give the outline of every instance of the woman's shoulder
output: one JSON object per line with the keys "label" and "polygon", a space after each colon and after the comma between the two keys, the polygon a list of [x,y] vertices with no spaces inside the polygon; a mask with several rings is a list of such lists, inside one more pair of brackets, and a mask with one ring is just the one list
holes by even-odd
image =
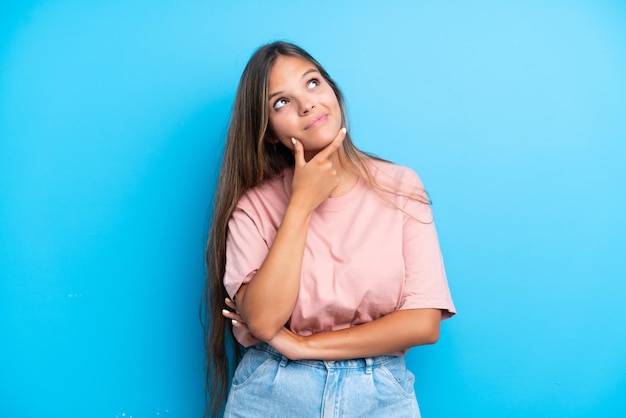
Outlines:
{"label": "woman's shoulder", "polygon": [[423,185],[421,180],[415,171],[411,168],[393,163],[388,161],[375,158],[371,158],[369,161],[369,165],[371,169],[371,174],[376,182],[396,188],[400,190],[411,189],[423,189]]}
{"label": "woman's shoulder", "polygon": [[430,199],[419,177],[413,169],[386,161],[382,160],[372,159],[372,166],[373,188],[383,191],[394,199],[395,204],[397,208],[401,208],[402,213],[409,215],[408,218],[417,219],[424,223],[432,222],[432,214],[430,210]]}

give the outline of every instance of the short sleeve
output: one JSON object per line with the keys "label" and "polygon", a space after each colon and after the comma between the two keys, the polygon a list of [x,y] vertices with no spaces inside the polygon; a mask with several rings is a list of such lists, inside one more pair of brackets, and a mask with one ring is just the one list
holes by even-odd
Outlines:
{"label": "short sleeve", "polygon": [[266,257],[269,250],[268,245],[254,221],[244,210],[239,207],[234,211],[228,224],[228,233],[226,247],[226,262],[225,275],[223,281],[227,292],[233,300],[241,285],[249,282],[263,262]]}
{"label": "short sleeve", "polygon": [[409,193],[403,208],[403,255],[405,263],[405,284],[399,309],[411,309],[430,308],[441,309],[444,319],[451,317],[456,311],[451,297],[432,213],[431,205],[421,202],[417,197],[425,195],[421,182],[415,173],[411,172],[411,188],[413,192]]}

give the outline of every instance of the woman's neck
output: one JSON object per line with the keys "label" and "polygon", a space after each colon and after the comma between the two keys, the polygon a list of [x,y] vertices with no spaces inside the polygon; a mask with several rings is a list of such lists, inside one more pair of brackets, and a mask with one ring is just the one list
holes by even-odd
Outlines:
{"label": "woman's neck", "polygon": [[338,197],[349,193],[355,186],[359,177],[359,170],[347,157],[342,148],[341,148],[331,156],[334,166],[339,178],[339,185],[331,192],[330,197]]}

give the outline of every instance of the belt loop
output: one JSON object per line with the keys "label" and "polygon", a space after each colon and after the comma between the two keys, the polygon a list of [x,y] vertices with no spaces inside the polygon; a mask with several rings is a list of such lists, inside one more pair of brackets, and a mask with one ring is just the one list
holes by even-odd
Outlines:
{"label": "belt loop", "polygon": [[364,358],[365,362],[365,370],[366,374],[370,374],[372,373],[373,359],[370,357],[366,357],[368,358]]}
{"label": "belt loop", "polygon": [[281,359],[280,364],[281,367],[285,367],[287,364],[289,360],[286,356],[283,355]]}

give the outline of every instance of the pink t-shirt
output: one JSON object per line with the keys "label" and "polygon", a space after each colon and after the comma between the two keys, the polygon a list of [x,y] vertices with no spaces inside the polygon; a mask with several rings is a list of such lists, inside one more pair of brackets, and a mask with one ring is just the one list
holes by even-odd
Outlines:
{"label": "pink t-shirt", "polygon": [[[443,310],[443,319],[455,314],[455,308],[450,294],[430,206],[405,196],[424,196],[421,181],[412,170],[389,163],[372,161],[371,173],[380,185],[402,190],[400,194],[381,193],[370,186],[362,177],[350,192],[342,196],[325,200],[311,216],[303,259],[299,293],[290,322],[290,330],[301,335],[309,335],[316,332],[342,329],[368,322],[397,310],[423,308],[435,308]],[[248,191],[242,196],[229,222],[226,267],[224,282],[228,294],[233,298],[241,285],[255,279],[254,275],[263,262],[272,244],[289,202],[293,170],[288,168],[280,177],[267,181]],[[234,328],[236,338],[243,346],[251,346],[259,341],[243,328]]]}

